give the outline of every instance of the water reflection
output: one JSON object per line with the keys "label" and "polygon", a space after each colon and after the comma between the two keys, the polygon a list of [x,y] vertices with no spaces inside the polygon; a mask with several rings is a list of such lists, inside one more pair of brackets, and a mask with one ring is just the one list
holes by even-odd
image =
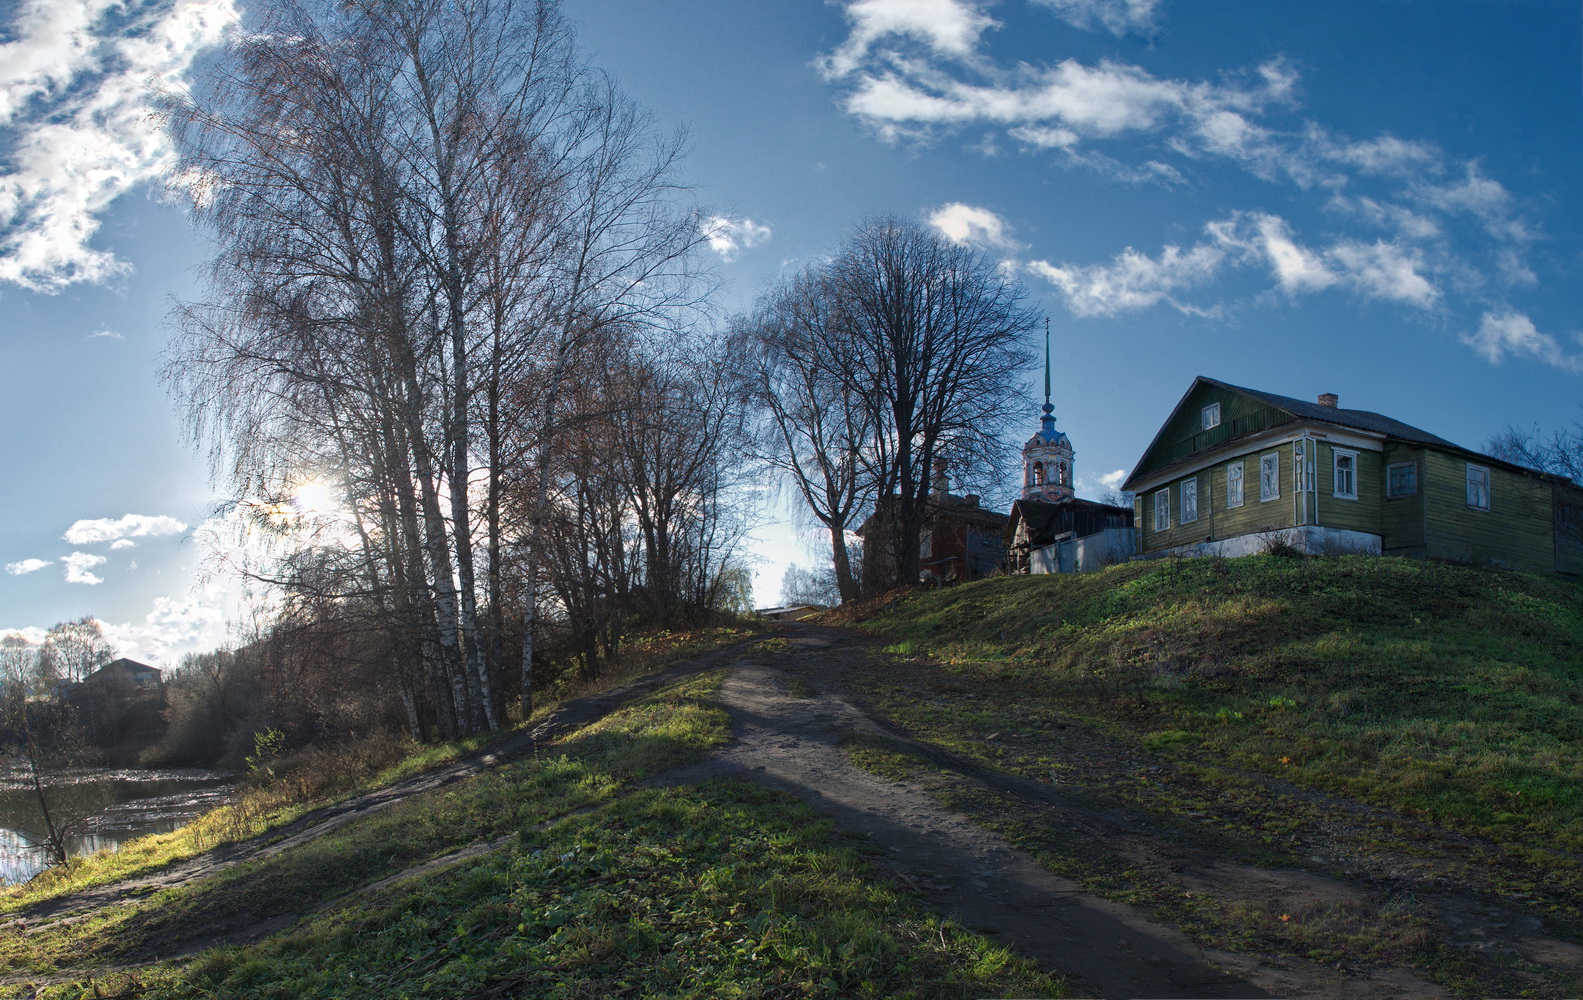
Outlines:
{"label": "water reflection", "polygon": [[[141,769],[75,768],[51,773],[46,780],[46,796],[53,819],[74,823],[77,835],[70,840],[72,855],[117,848],[121,843],[138,836],[169,831],[227,800],[234,790],[233,776],[198,768]],[[29,880],[43,868],[43,854],[37,847],[47,835],[32,787],[20,769],[0,769],[0,882],[13,883]]]}

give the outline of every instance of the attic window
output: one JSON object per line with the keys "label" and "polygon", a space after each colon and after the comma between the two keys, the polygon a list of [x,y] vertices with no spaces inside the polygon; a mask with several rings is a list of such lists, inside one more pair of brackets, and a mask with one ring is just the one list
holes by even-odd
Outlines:
{"label": "attic window", "polygon": [[1208,430],[1217,426],[1221,423],[1221,412],[1220,403],[1216,402],[1204,407],[1201,414],[1201,430]]}

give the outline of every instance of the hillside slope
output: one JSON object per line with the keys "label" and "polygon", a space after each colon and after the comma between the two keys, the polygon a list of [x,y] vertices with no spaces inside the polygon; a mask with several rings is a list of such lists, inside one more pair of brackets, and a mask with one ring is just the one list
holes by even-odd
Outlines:
{"label": "hillside slope", "polygon": [[[1502,987],[1562,996],[1583,969],[1583,741],[1583,589],[1572,583],[1491,570],[1368,557],[1309,559],[1258,557],[1137,562],[1092,575],[1006,578],[912,596],[880,607],[860,624],[880,636],[894,666],[859,683],[866,701],[908,736],[1207,843],[1226,856],[1329,872],[1371,886],[1370,905],[1295,915],[1270,905],[1220,901],[1173,873],[1074,848],[1019,815],[1015,803],[984,801],[940,783],[940,794],[1099,890],[1151,907],[1213,942],[1334,961],[1401,960],[1465,991]],[[871,766],[899,777],[927,777],[928,763],[895,747],[859,747]]]}

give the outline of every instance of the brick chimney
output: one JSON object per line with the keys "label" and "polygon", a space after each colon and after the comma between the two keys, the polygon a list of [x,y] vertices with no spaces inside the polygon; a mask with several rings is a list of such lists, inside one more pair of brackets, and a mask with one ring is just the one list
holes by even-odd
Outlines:
{"label": "brick chimney", "polygon": [[1338,408],[1338,396],[1333,393],[1321,393],[1317,399],[1318,405],[1329,408]]}

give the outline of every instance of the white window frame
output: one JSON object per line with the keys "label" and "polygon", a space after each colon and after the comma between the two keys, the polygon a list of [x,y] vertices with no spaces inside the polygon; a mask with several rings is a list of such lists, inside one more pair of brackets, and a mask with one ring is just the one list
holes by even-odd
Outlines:
{"label": "white window frame", "polygon": [[1170,526],[1170,489],[1167,487],[1155,492],[1154,497],[1155,508],[1154,531],[1159,532],[1169,531]]}
{"label": "white window frame", "polygon": [[1466,503],[1469,508],[1487,511],[1491,509],[1492,491],[1492,483],[1489,468],[1470,463],[1466,464]]}
{"label": "white window frame", "polygon": [[1243,506],[1245,499],[1245,486],[1244,463],[1239,461],[1227,466],[1227,508],[1235,508]]}
{"label": "white window frame", "polygon": [[1271,452],[1260,457],[1260,502],[1266,502],[1280,499],[1281,495],[1279,483],[1279,452]]}
{"label": "white window frame", "polygon": [[1183,481],[1181,485],[1181,499],[1180,523],[1184,524],[1194,522],[1198,519],[1198,480],[1196,476]]}
{"label": "white window frame", "polygon": [[[1389,463],[1386,469],[1385,485],[1387,498],[1402,498],[1418,495],[1418,469],[1416,461]],[[1393,473],[1403,469],[1411,470],[1411,489],[1395,493],[1392,488]]]}
{"label": "white window frame", "polygon": [[[1358,463],[1359,455],[1358,451],[1332,448],[1333,496],[1341,499],[1358,500]],[[1351,467],[1345,471],[1350,480],[1350,489],[1344,490],[1341,480],[1343,472],[1341,462],[1348,459]]]}
{"label": "white window frame", "polygon": [[1203,408],[1201,412],[1201,431],[1206,431],[1220,425],[1221,421],[1221,407],[1218,401]]}

